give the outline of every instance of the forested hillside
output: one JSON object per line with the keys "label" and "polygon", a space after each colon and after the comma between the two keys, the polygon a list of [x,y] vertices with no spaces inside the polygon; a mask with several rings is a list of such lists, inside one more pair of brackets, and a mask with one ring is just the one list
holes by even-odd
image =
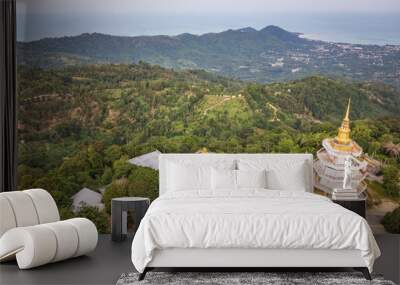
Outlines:
{"label": "forested hillside", "polygon": [[175,36],[143,36],[129,37],[115,36],[96,33],[79,35],[70,37],[48,38],[26,43],[18,43],[18,64],[22,65],[46,68],[62,68],[68,66],[98,64],[121,63],[128,64],[137,63],[141,60],[168,68],[181,69],[201,69],[221,75],[244,80],[265,83],[298,79],[317,74],[337,78],[345,78],[361,81],[375,81],[388,83],[400,88],[400,46],[388,45],[384,46],[326,42],[304,39],[297,33],[290,32],[275,26],[268,26],[260,30],[256,30],[250,27],[234,30],[229,30],[218,33],[208,33],[201,35],[195,35],[186,33]]}
{"label": "forested hillside", "polygon": [[383,149],[384,143],[400,143],[400,93],[393,88],[383,85],[352,83],[319,77],[313,77],[285,83],[261,84],[230,80],[202,71],[173,71],[141,62],[136,65],[101,65],[66,68],[62,70],[19,69],[19,156],[18,181],[20,189],[36,187],[49,189],[67,216],[71,196],[84,186],[94,189],[104,186],[108,187],[105,195],[106,207],[112,196],[128,194],[156,197],[158,186],[158,173],[153,170],[127,164],[129,158],[157,149],[163,152],[195,152],[204,147],[213,152],[315,152],[319,149],[323,138],[335,135],[347,103],[348,98],[352,97],[352,135],[365,151],[378,158],[398,165],[398,159],[392,158]]}

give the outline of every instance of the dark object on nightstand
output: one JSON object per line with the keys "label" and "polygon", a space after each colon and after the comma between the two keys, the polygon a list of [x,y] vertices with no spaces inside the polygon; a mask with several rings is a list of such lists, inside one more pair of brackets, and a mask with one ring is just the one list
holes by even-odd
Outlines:
{"label": "dark object on nightstand", "polygon": [[332,199],[333,202],[338,204],[347,209],[352,211],[356,213],[364,218],[366,218],[366,199],[350,200],[338,200]]}
{"label": "dark object on nightstand", "polygon": [[112,230],[112,241],[121,241],[125,240],[127,233],[127,211],[133,211],[134,213],[136,227],[135,232],[146,212],[150,204],[150,199],[146,198],[138,197],[121,197],[119,198],[113,198],[111,204]]}

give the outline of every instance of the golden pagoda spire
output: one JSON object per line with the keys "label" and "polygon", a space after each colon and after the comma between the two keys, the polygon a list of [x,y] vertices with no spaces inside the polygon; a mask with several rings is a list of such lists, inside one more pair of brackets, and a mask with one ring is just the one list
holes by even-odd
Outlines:
{"label": "golden pagoda spire", "polygon": [[336,138],[336,141],[340,144],[346,145],[350,144],[350,122],[349,117],[351,101],[351,98],[349,98],[348,104],[345,116],[342,122],[341,126],[338,130],[338,134]]}
{"label": "golden pagoda spire", "polygon": [[349,121],[349,115],[351,102],[351,98],[350,96],[348,103],[346,114],[344,120],[345,120]]}

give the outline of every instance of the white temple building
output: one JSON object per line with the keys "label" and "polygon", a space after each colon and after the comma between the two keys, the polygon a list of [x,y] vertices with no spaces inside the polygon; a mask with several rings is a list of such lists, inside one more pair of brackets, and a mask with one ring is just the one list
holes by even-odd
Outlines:
{"label": "white temple building", "polygon": [[354,141],[350,137],[350,122],[349,118],[350,108],[350,99],[349,101],[345,117],[342,122],[340,129],[339,127],[337,137],[324,139],[322,143],[323,147],[317,153],[317,158],[314,163],[315,177],[314,186],[318,189],[330,194],[336,189],[339,190],[343,189],[344,171],[344,162],[346,157],[350,157],[352,162],[351,169],[351,188],[355,190],[359,193],[359,197],[366,190],[367,186],[364,180],[367,175],[367,170],[368,162],[364,160],[362,148]]}

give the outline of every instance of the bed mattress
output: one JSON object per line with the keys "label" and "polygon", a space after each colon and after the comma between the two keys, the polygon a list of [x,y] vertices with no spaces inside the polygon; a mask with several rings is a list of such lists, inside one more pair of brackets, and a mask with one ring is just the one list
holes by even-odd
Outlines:
{"label": "bed mattress", "polygon": [[238,191],[221,191],[217,193],[210,193],[198,191],[186,191],[166,193],[154,201],[143,219],[134,238],[132,245],[132,261],[136,269],[140,272],[151,262],[157,250],[170,249],[293,249],[350,250],[358,250],[367,267],[372,271],[374,260],[381,255],[368,223],[360,216],[332,202],[327,198],[313,193],[294,191],[284,191],[260,189],[247,189]]}

